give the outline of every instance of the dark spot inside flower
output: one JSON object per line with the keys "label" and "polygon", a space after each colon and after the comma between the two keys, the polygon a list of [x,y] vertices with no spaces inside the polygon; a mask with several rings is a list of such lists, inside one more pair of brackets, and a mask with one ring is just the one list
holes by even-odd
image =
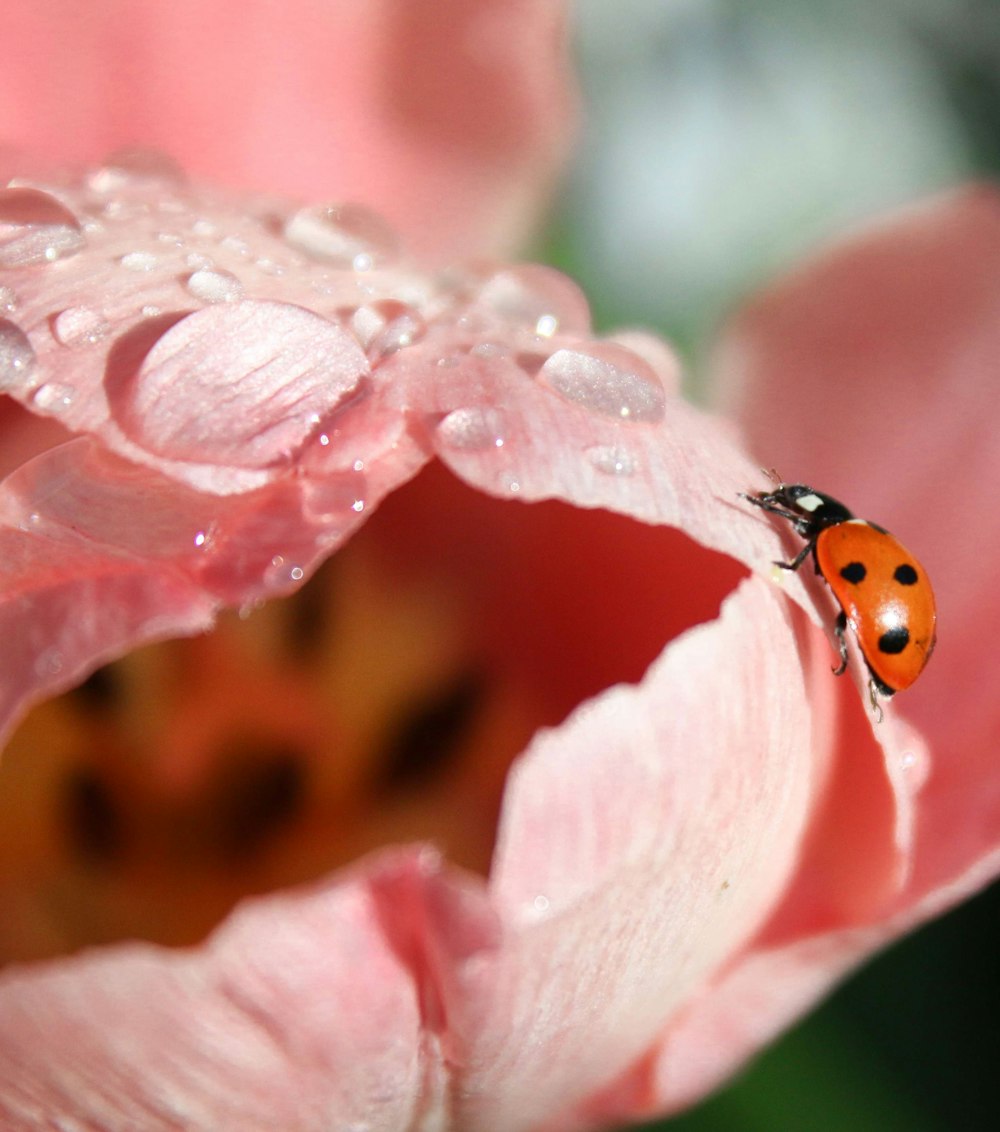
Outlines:
{"label": "dark spot inside flower", "polygon": [[320,569],[314,578],[286,602],[287,611],[286,632],[287,643],[292,659],[310,660],[318,657],[329,638],[332,600],[330,591],[331,585],[330,575],[334,568],[335,560],[331,560]]}
{"label": "dark spot inside flower", "polygon": [[122,690],[113,665],[106,665],[97,669],[81,684],[73,690],[72,696],[84,709],[94,711],[106,711],[115,706],[121,695]]}
{"label": "dark spot inside flower", "polygon": [[465,670],[430,696],[409,706],[399,717],[387,737],[379,763],[380,770],[376,784],[377,790],[384,793],[415,788],[427,784],[452,763],[471,730],[486,693],[486,679],[481,670]]}
{"label": "dark spot inside flower", "polygon": [[224,760],[224,768],[210,790],[208,799],[212,815],[213,839],[221,856],[235,858],[258,849],[300,813],[306,797],[306,776],[302,755],[289,747],[251,747],[237,757]]}
{"label": "dark spot inside flower", "polygon": [[122,855],[125,841],[122,814],[107,782],[95,768],[82,766],[73,770],[65,781],[62,800],[64,825],[71,848],[76,855],[92,862],[109,863]]}

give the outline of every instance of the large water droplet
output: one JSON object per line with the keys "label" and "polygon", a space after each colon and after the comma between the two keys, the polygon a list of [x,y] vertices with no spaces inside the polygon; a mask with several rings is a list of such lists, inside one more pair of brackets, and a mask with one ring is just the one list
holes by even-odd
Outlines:
{"label": "large water droplet", "polygon": [[482,450],[492,448],[501,448],[505,441],[503,417],[497,409],[486,407],[456,409],[443,418],[437,426],[437,435],[440,441],[449,447],[465,450]]}
{"label": "large water droplet", "polygon": [[314,259],[359,271],[368,270],[396,257],[399,251],[398,237],[378,215],[361,206],[347,203],[304,207],[293,214],[284,224],[284,236],[290,244]]}
{"label": "large water droplet", "polygon": [[14,323],[7,319],[0,318],[0,391],[15,391],[30,387],[31,375],[36,363],[35,353],[25,333]]}
{"label": "large water droplet", "polygon": [[217,464],[235,468],[266,468],[280,464],[301,447],[356,389],[370,368],[355,339],[333,323],[296,305],[268,301],[246,300],[209,305],[184,316],[168,316],[135,329],[110,360],[105,383],[113,413],[130,438],[157,455],[198,464]]}
{"label": "large water droplet", "polygon": [[236,276],[227,271],[215,269],[201,268],[188,277],[185,284],[188,291],[197,298],[207,303],[230,302],[240,299],[244,294],[244,286]]}
{"label": "large water droplet", "polygon": [[590,328],[589,306],[583,293],[573,281],[556,270],[542,265],[525,264],[506,268],[488,277],[477,291],[476,302],[487,307],[504,319],[524,325],[540,336],[549,338],[556,333],[585,334]]}
{"label": "large water droplet", "polygon": [[85,307],[72,307],[59,312],[52,321],[53,335],[60,344],[71,347],[77,347],[95,344],[105,338],[110,331],[110,326],[99,312]]}
{"label": "large water droplet", "polygon": [[612,343],[591,343],[574,349],[564,348],[553,353],[540,368],[539,378],[564,397],[596,412],[623,420],[653,422],[661,420],[665,412],[666,396],[659,378],[648,363],[630,350]]}
{"label": "large water droplet", "polygon": [[14,187],[0,190],[0,267],[18,267],[53,261],[79,251],[85,245],[85,238],[79,222],[72,212],[50,193],[30,187]]}

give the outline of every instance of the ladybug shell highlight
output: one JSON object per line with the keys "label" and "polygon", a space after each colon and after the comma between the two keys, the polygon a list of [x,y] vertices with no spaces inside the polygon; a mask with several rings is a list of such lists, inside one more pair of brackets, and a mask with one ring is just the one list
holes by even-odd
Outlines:
{"label": "ladybug shell highlight", "polygon": [[863,520],[853,519],[822,529],[816,537],[813,548],[818,571],[826,580],[855,632],[862,653],[883,695],[909,688],[924,668],[935,646],[936,609],[933,591],[920,565],[893,535]]}
{"label": "ladybug shell highlight", "polygon": [[848,657],[843,633],[848,623],[853,629],[870,673],[873,705],[875,690],[887,697],[910,686],[917,679],[932,654],[936,640],[936,608],[934,594],[923,568],[896,538],[874,523],[858,519],[839,501],[805,485],[778,483],[773,491],[744,496],[750,503],[787,520],[807,543],[791,562],[776,563],[783,568],[797,570],[811,551],[817,571],[829,585],[842,611],[835,625],[842,661],[838,674],[845,670]]}

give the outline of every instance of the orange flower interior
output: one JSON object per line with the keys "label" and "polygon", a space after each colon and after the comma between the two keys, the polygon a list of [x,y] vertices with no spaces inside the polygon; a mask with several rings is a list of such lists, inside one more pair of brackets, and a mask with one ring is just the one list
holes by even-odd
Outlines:
{"label": "orange flower interior", "polygon": [[736,564],[696,547],[676,532],[552,503],[531,506],[487,500],[436,469],[388,500],[364,529],[297,594],[242,615],[227,611],[209,636],[148,646],[97,671],[80,687],[33,710],[16,731],[0,763],[0,961],[36,958],[130,937],[183,946],[201,939],[241,897],[313,879],[384,844],[431,839],[456,863],[487,873],[507,769],[540,725],[556,725],[580,702],[618,680],[637,680],[670,636],[711,616],[743,572]]}

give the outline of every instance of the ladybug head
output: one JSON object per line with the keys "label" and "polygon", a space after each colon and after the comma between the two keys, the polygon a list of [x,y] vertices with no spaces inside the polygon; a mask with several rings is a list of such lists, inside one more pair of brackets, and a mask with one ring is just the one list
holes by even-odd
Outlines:
{"label": "ladybug head", "polygon": [[791,522],[800,536],[812,540],[824,529],[852,519],[854,515],[839,501],[804,484],[787,484],[779,481],[773,491],[746,497],[752,502],[766,510],[780,515]]}

